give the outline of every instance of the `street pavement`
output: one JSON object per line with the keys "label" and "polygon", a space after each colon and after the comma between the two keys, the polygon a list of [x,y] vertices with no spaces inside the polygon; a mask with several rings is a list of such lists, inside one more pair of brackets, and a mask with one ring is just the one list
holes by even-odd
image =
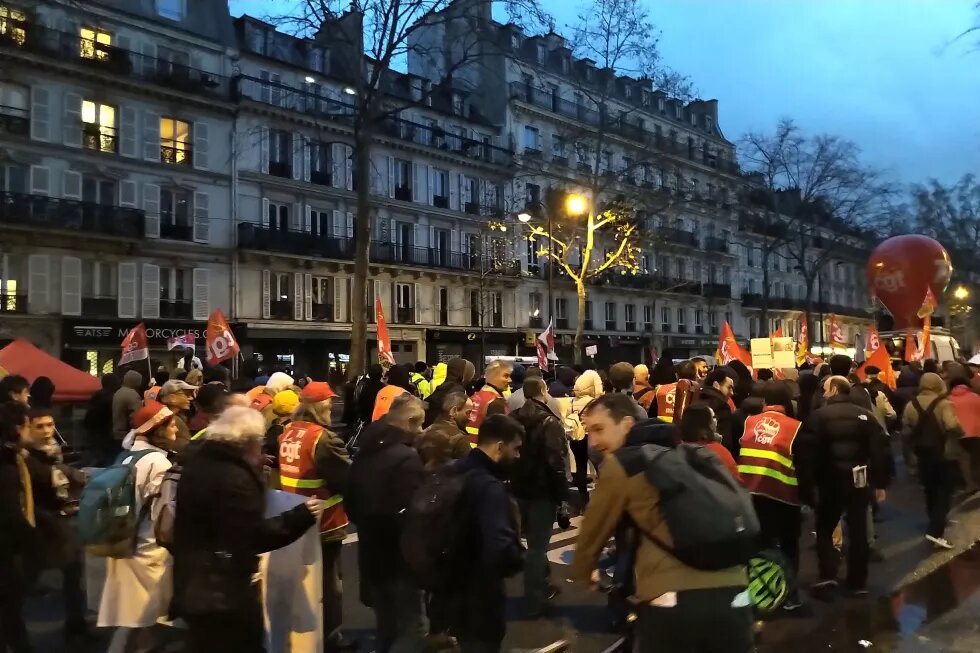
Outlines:
{"label": "street pavement", "polygon": [[[808,604],[802,616],[780,616],[758,624],[759,652],[875,651],[929,652],[980,651],[980,552],[970,548],[980,537],[980,496],[961,504],[952,516],[951,538],[957,546],[955,551],[936,553],[923,539],[925,521],[920,488],[904,478],[894,484],[880,513],[878,546],[887,560],[871,565],[870,598],[823,602],[803,596]],[[608,631],[604,597],[568,581],[568,565],[576,544],[581,517],[577,517],[569,530],[554,529],[549,548],[553,583],[562,590],[550,617],[533,621],[524,615],[520,578],[509,581],[508,628],[505,651],[536,651],[563,640],[575,653],[600,653],[616,650],[618,636]],[[88,647],[66,647],[60,637],[60,602],[56,590],[29,598],[27,613],[38,650],[44,653],[105,651],[106,632]],[[357,575],[357,535],[348,536],[342,557],[345,592],[345,629],[348,637],[358,640],[362,652],[374,651],[372,612],[359,603]],[[804,524],[802,578],[804,589],[816,579],[811,516]],[[169,644],[165,651],[181,651],[179,632],[166,628]],[[58,575],[49,574],[42,580],[45,586],[57,586]]]}

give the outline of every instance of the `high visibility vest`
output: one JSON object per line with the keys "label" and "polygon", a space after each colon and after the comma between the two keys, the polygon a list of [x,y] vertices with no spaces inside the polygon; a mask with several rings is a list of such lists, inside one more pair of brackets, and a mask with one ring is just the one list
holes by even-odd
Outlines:
{"label": "high visibility vest", "polygon": [[765,496],[792,505],[800,505],[796,472],[792,454],[793,443],[801,426],[801,422],[775,410],[767,410],[760,414],[748,417],[745,423],[744,432],[740,440],[740,453],[738,469],[742,477],[742,483],[751,493]]}
{"label": "high visibility vest", "polygon": [[156,401],[158,397],[161,390],[161,386],[151,386],[144,394],[144,400],[148,401],[152,400]]}
{"label": "high visibility vest", "polygon": [[273,398],[265,392],[263,392],[255,396],[250,403],[250,408],[260,412],[263,412],[267,407],[271,405]]}
{"label": "high visibility vest", "polygon": [[248,390],[245,394],[250,400],[254,400],[258,396],[264,392],[265,386],[261,384],[260,386],[256,386]]}
{"label": "high visibility vest", "polygon": [[411,383],[415,386],[418,391],[419,395],[422,399],[426,399],[431,393],[430,383],[424,376],[418,373],[412,373],[410,376]]}
{"label": "high visibility vest", "polygon": [[349,521],[343,505],[343,496],[330,491],[324,479],[320,478],[315,463],[315,453],[316,447],[325,430],[322,426],[310,422],[294,421],[289,424],[279,438],[279,473],[282,490],[308,497],[320,499],[325,502],[325,509],[320,519],[320,534],[327,534],[347,526]]}
{"label": "high visibility vest", "polygon": [[657,417],[661,420],[669,423],[673,421],[676,396],[676,391],[677,383],[671,383],[658,386],[656,390],[656,395]]}
{"label": "high visibility vest", "polygon": [[[480,426],[485,418],[488,407],[494,401],[505,398],[503,395],[490,385],[485,385],[481,390],[474,394],[471,398],[473,402],[473,408],[470,412],[468,422],[465,429],[469,437],[471,446],[475,447]],[[504,407],[504,415],[509,412],[505,402]]]}
{"label": "high visibility vest", "polygon": [[377,394],[371,421],[377,421],[383,417],[390,409],[391,405],[396,397],[407,392],[406,390],[400,387],[392,385],[385,385]]}

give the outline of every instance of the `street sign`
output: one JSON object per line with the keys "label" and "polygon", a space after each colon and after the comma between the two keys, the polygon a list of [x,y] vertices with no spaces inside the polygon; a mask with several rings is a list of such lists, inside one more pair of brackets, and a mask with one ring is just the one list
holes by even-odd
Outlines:
{"label": "street sign", "polygon": [[587,355],[591,357],[594,357],[597,353],[598,349],[597,345],[588,345],[585,350]]}

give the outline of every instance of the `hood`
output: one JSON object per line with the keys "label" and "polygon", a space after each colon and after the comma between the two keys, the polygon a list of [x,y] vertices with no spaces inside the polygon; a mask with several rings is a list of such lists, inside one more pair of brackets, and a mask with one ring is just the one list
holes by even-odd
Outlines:
{"label": "hood", "polygon": [[101,379],[101,384],[104,391],[111,393],[113,393],[121,387],[121,381],[117,375],[111,373],[104,375]]}
{"label": "hood", "polygon": [[407,440],[406,432],[383,421],[373,422],[373,423],[366,427],[359,439],[357,456],[373,455],[383,450],[399,444],[406,444]]}
{"label": "hood", "polygon": [[957,385],[950,390],[949,394],[956,397],[975,394],[968,385],[961,384]]}
{"label": "hood", "polygon": [[897,387],[906,387],[917,388],[919,383],[920,377],[909,365],[902,368],[896,383]]}
{"label": "hood", "polygon": [[435,387],[446,381],[448,366],[444,361],[434,365],[432,379],[432,386]]}
{"label": "hood", "polygon": [[140,372],[133,370],[131,370],[126,372],[123,378],[123,387],[129,388],[137,390],[142,386],[143,378]]}
{"label": "hood", "polygon": [[925,393],[929,393],[941,395],[946,393],[946,386],[940,375],[933,373],[924,373],[919,380],[919,391]]}
{"label": "hood", "polygon": [[452,383],[467,384],[475,377],[475,366],[470,362],[461,358],[452,358],[446,365],[446,374],[445,381]]}
{"label": "hood", "polygon": [[269,394],[273,396],[282,391],[292,386],[294,382],[292,377],[282,372],[276,372],[270,376],[268,380],[265,384],[265,391]]}
{"label": "hood", "polygon": [[597,398],[603,394],[603,386],[602,381],[598,373],[594,370],[586,370],[575,382],[573,390],[576,397],[587,397]]}
{"label": "hood", "polygon": [[576,377],[576,371],[570,367],[559,367],[556,373],[556,380],[563,385],[571,389],[575,383]]}
{"label": "hood", "polygon": [[637,446],[647,444],[654,444],[667,447],[674,447],[676,443],[675,438],[675,430],[674,426],[654,419],[650,419],[638,423],[631,429],[627,436],[626,441],[624,446]]}

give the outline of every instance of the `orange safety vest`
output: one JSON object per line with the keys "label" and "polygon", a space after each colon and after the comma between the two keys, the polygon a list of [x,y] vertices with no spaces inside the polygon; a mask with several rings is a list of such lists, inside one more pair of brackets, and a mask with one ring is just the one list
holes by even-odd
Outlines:
{"label": "orange safety vest", "polygon": [[332,492],[328,487],[326,481],[320,477],[315,465],[315,451],[318,443],[325,430],[322,426],[310,422],[294,421],[289,424],[279,438],[279,471],[281,487],[285,491],[325,501],[325,509],[321,516],[319,525],[321,534],[327,534],[345,527],[350,523],[343,505],[343,496]]}
{"label": "orange safety vest", "polygon": [[[473,408],[470,412],[468,422],[465,429],[469,437],[471,446],[475,447],[480,426],[486,417],[486,413],[489,406],[493,401],[504,398],[502,394],[493,387],[489,385],[485,385],[481,390],[474,394],[471,398],[473,402]],[[504,407],[504,415],[509,412],[505,402]]]}
{"label": "orange safety vest", "polygon": [[400,387],[392,385],[387,385],[378,391],[372,415],[372,421],[377,421],[387,414],[395,398],[400,395],[406,393],[406,390]]}
{"label": "orange safety vest", "polygon": [[151,386],[144,394],[144,400],[148,401],[152,400],[156,401],[158,397],[161,390],[161,386]]}
{"label": "orange safety vest", "polygon": [[272,403],[273,398],[263,391],[263,392],[253,397],[249,407],[257,411],[261,412]]}
{"label": "orange safety vest", "polygon": [[792,505],[800,505],[797,479],[792,450],[793,444],[801,426],[801,422],[788,416],[768,405],[762,414],[750,416],[746,420],[743,435],[740,440],[739,470],[743,484],[750,492]]}
{"label": "orange safety vest", "polygon": [[657,415],[660,420],[668,423],[673,422],[677,383],[670,383],[658,386],[656,390],[656,395]]}
{"label": "orange safety vest", "polygon": [[261,386],[256,386],[248,390],[245,394],[250,400],[254,400],[260,394],[264,393],[265,385],[259,385]]}

